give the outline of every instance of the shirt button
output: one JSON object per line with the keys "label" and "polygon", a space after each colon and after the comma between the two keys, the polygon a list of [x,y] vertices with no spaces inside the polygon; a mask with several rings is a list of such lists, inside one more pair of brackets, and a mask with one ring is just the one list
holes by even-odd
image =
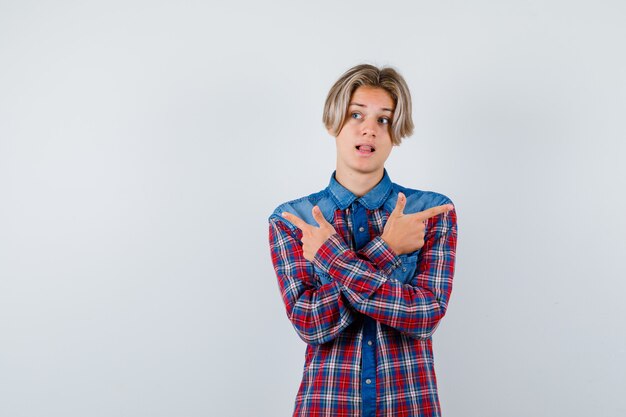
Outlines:
{"label": "shirt button", "polygon": [[371,345],[373,344],[371,340],[367,341],[367,343],[369,346],[373,346]]}
{"label": "shirt button", "polygon": [[402,267],[402,271],[405,272],[407,271],[407,268],[406,267]]}
{"label": "shirt button", "polygon": [[365,383],[366,381],[366,384],[371,384],[372,380],[371,382],[371,379],[366,379]]}
{"label": "shirt button", "polygon": [[360,232],[364,232],[365,230],[366,229],[362,226],[360,227],[359,227],[358,231]]}

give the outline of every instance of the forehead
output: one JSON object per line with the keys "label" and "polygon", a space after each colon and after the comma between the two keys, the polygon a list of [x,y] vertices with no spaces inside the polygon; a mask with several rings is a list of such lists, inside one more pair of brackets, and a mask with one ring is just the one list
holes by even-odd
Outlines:
{"label": "forehead", "polygon": [[353,93],[350,101],[350,105],[357,104],[370,108],[379,109],[389,109],[393,110],[394,106],[394,102],[390,94],[385,90],[379,87],[363,86],[359,86]]}

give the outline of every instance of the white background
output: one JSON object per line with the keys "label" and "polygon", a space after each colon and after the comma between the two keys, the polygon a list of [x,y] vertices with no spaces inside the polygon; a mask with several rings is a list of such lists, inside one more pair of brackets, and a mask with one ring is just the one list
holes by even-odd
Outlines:
{"label": "white background", "polygon": [[334,167],[334,143],[321,124],[322,105],[329,87],[350,66],[363,62],[397,67],[409,83],[414,98],[415,135],[393,151],[387,167],[393,182],[445,194],[455,201],[460,222],[455,285],[448,313],[433,339],[443,412],[446,417],[623,416],[626,412],[626,363],[624,258],[626,98],[626,7],[622,1],[321,1],[313,2],[0,1],[0,12],[0,413],[1,417],[168,416],[290,416],[301,375],[305,347],[286,317],[271,264],[267,240],[267,218],[277,204],[325,188]]}

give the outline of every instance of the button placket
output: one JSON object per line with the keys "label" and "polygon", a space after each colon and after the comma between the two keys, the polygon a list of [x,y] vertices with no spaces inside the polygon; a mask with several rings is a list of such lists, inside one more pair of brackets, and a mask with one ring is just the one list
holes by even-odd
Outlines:
{"label": "button placket", "polygon": [[[374,341],[376,337],[376,321],[369,316],[363,315],[362,364],[362,394],[363,416],[368,417],[374,417],[376,408],[376,370],[375,347]],[[359,202],[355,201],[352,206],[352,233],[354,238],[355,250],[361,250],[370,240],[367,215],[366,209]]]}

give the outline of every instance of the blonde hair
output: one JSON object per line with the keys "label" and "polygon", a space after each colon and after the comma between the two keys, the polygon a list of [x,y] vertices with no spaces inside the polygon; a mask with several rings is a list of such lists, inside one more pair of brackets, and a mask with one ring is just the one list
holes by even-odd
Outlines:
{"label": "blonde hair", "polygon": [[339,134],[344,124],[351,97],[355,90],[361,86],[381,88],[388,92],[392,98],[395,106],[390,135],[393,145],[400,145],[402,138],[412,135],[414,127],[412,119],[412,103],[409,89],[403,77],[394,69],[390,67],[379,68],[369,64],[361,64],[347,70],[335,83],[330,90],[325,102],[322,120],[327,130],[335,136]]}

